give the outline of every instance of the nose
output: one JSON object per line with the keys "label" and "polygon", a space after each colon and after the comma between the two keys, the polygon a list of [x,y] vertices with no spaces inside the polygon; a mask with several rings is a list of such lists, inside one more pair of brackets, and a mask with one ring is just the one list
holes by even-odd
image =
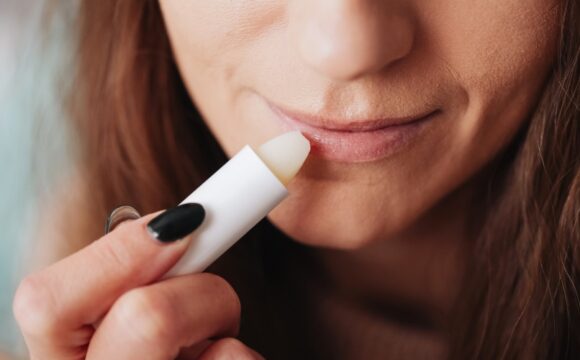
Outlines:
{"label": "nose", "polygon": [[392,0],[294,0],[288,4],[288,29],[291,40],[301,59],[310,67],[327,77],[342,80],[352,80],[381,70],[410,53],[413,46],[414,28],[412,20],[402,9],[397,7]]}

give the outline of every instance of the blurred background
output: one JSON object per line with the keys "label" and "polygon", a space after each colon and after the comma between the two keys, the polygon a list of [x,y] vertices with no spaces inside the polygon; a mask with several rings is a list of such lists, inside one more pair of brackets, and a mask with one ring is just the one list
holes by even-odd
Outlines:
{"label": "blurred background", "polygon": [[67,29],[73,9],[67,14],[53,5],[57,2],[50,0],[0,0],[0,223],[0,359],[23,357],[23,345],[12,316],[11,304],[14,291],[19,281],[26,272],[26,257],[27,251],[39,235],[33,232],[41,212],[51,211],[47,206],[43,207],[38,200],[67,169],[66,132],[63,125],[62,96],[69,80],[67,73],[70,69],[68,46],[70,35]]}

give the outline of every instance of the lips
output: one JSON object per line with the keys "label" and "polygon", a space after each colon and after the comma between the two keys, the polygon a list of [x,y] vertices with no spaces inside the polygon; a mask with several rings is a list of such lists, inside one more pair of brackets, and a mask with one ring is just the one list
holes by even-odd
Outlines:
{"label": "lips", "polygon": [[395,154],[416,137],[427,122],[439,114],[440,110],[431,110],[422,114],[413,116],[394,118],[346,119],[334,119],[322,116],[299,113],[287,110],[268,102],[273,113],[286,130],[299,130],[311,141],[313,153],[329,160],[344,162],[366,162],[379,160]]}

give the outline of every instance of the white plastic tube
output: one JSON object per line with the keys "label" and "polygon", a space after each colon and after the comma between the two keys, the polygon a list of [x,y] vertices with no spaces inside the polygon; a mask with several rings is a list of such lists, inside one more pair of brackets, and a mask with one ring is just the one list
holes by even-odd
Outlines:
{"label": "white plastic tube", "polygon": [[187,252],[164,277],[170,277],[203,271],[253,227],[287,196],[288,192],[284,183],[294,176],[305,160],[310,150],[309,142],[298,132],[290,132],[282,135],[264,144],[258,151],[254,151],[250,146],[246,146],[183,201],[182,203],[199,203],[205,208],[205,218],[200,227],[192,234],[193,238]]}

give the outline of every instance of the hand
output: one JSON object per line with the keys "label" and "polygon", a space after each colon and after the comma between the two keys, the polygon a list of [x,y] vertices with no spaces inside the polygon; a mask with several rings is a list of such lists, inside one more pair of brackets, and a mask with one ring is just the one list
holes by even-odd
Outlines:
{"label": "hand", "polygon": [[188,275],[155,282],[177,262],[188,246],[189,237],[165,245],[156,240],[147,232],[146,225],[156,214],[151,214],[137,220],[121,224],[115,230],[78,252],[23,280],[18,288],[14,301],[14,313],[25,339],[32,360],[66,359],[175,359],[182,348],[193,347],[194,358],[206,360],[222,358],[259,359],[259,355],[232,337],[237,336],[240,316],[240,303],[235,291],[223,278],[207,273]]}

